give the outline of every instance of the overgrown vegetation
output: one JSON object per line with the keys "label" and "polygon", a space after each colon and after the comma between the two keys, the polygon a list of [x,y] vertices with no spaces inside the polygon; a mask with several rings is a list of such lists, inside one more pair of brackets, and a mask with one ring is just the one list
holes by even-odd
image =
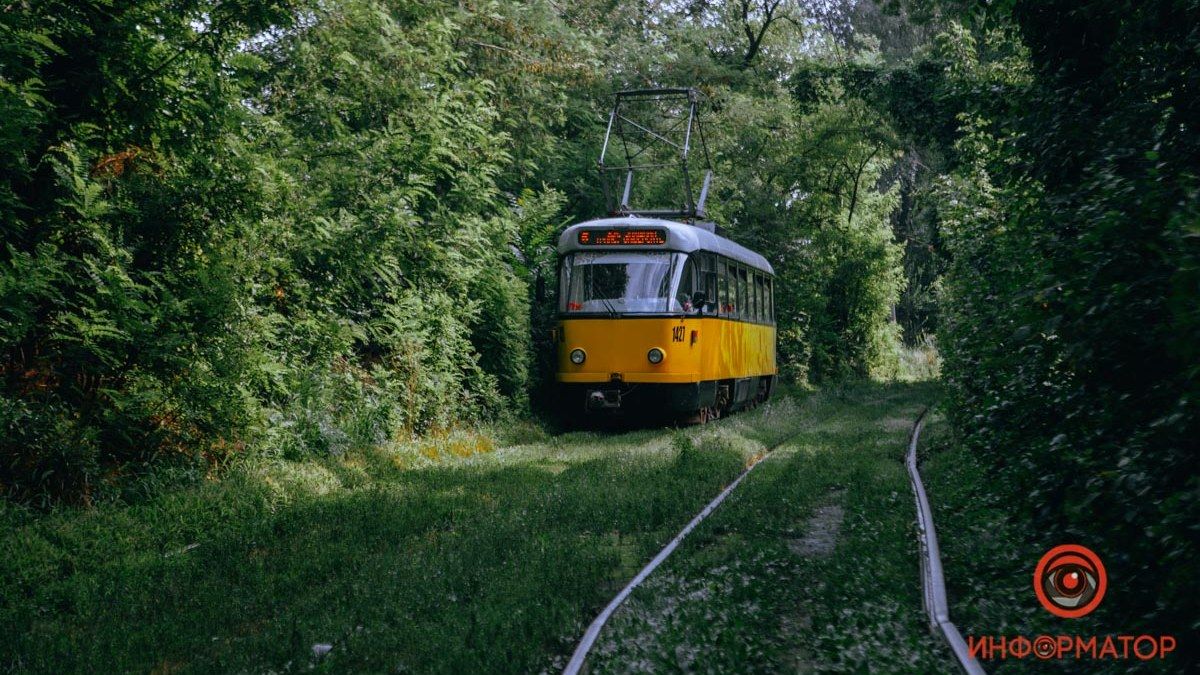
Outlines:
{"label": "overgrown vegetation", "polygon": [[856,385],[822,390],[795,407],[779,406],[767,416],[787,415],[798,421],[798,433],[748,476],[746,480],[614,614],[588,665],[598,673],[663,672],[952,672],[953,658],[926,626],[922,612],[917,541],[913,533],[912,496],[902,459],[912,425],[923,406],[940,395],[936,385]]}
{"label": "overgrown vegetation", "polygon": [[[237,467],[226,480],[163,493],[134,506],[110,505],[34,518],[4,513],[15,524],[0,535],[0,626],[10,637],[0,663],[7,672],[143,671],[217,672],[322,669],[338,671],[525,672],[560,669],[596,612],[715,494],[765,449],[800,432],[778,455],[759,468],[660,573],[717,565],[723,553],[740,552],[734,569],[781,586],[754,585],[710,607],[735,620],[756,597],[762,610],[749,625],[773,627],[783,617],[814,622],[786,635],[763,631],[750,645],[772,645],[754,664],[800,661],[830,667],[861,667],[881,635],[898,640],[891,666],[937,668],[943,661],[919,622],[916,549],[904,508],[910,502],[899,457],[916,406],[935,392],[929,384],[856,387],[778,399],[759,409],[703,427],[547,436],[534,425],[476,429],[390,447]],[[810,511],[830,499],[833,488],[847,515],[831,539],[846,555],[806,558],[791,553],[789,541],[803,536]],[[843,633],[839,604],[844,593],[858,602],[853,631]],[[825,571],[844,582],[823,587],[795,580]],[[875,595],[879,574],[895,580],[896,597]],[[779,563],[768,571],[748,563],[758,553]],[[315,643],[333,646],[325,657],[313,656]]]}
{"label": "overgrown vegetation", "polygon": [[1128,593],[1113,594],[1105,609],[1140,631],[1170,633],[1199,628],[1194,610],[1200,491],[1192,450],[1200,430],[1200,199],[1200,72],[1196,1],[744,0],[730,2],[311,0],[25,0],[0,13],[0,487],[8,518],[60,504],[139,503],[173,487],[224,474],[244,459],[329,460],[415,437],[443,438],[462,425],[538,414],[549,400],[551,306],[533,301],[538,281],[552,276],[554,237],[566,223],[603,214],[594,171],[610,91],[628,87],[697,85],[703,92],[716,174],[709,210],[728,236],[766,254],[776,268],[780,371],[791,381],[945,377],[952,438],[986,469],[988,491],[1032,549],[1072,540],[1095,547]]}
{"label": "overgrown vegetation", "polygon": [[641,3],[474,3],[380,0],[229,2],[206,0],[144,0],[128,3],[38,1],[16,4],[3,14],[0,215],[6,245],[0,252],[0,429],[0,491],[11,499],[42,505],[139,498],[159,485],[211,474],[249,449],[288,457],[336,453],[528,409],[547,400],[549,314],[531,302],[534,281],[552,275],[553,237],[569,221],[603,215],[594,172],[610,91],[626,87],[699,85],[705,93],[718,179],[713,211],[730,236],[767,252],[780,272],[781,361],[792,380],[895,373],[898,330],[889,315],[903,284],[900,246],[892,242],[888,218],[898,199],[883,177],[899,147],[881,115],[855,93],[833,82],[795,97],[789,78],[807,65],[842,59],[840,43],[799,4],[646,6]]}
{"label": "overgrown vegetation", "polygon": [[[932,501],[942,555],[952,620],[965,636],[1012,635],[1034,636],[1063,634],[1063,620],[1048,613],[1034,600],[1030,580],[1035,563],[1057,539],[1038,531],[1031,536],[1028,520],[1013,517],[1012,498],[1006,491],[979,487],[994,485],[995,474],[987,458],[956,440],[939,405],[926,425],[919,451],[923,481]],[[1060,672],[1097,673],[1174,673],[1187,670],[1195,659],[1184,645],[1186,633],[1177,627],[1166,634],[1178,638],[1180,651],[1161,659],[1135,663],[1119,660],[1066,659],[1057,666]],[[1111,575],[1108,595],[1092,614],[1071,621],[1070,630],[1077,635],[1113,635],[1145,624],[1129,616],[1127,599],[1116,599],[1131,591],[1121,588]],[[1031,661],[997,656],[980,661],[988,673],[1028,673]],[[1102,549],[1106,566],[1110,549],[1099,543],[1095,548]]]}
{"label": "overgrown vegetation", "polygon": [[[1107,600],[1111,628],[1172,635],[1200,627],[1194,605],[1200,495],[1193,448],[1199,428],[1200,260],[1200,151],[1197,47],[1200,6],[1193,2],[1001,2],[939,36],[919,72],[925,74],[923,100],[932,100],[955,120],[952,134],[923,136],[948,157],[929,190],[950,265],[942,282],[940,341],[951,398],[947,411],[958,441],[983,462],[989,482],[1008,506],[1008,514],[1042,550],[1061,542],[1084,542],[1102,556],[1111,576],[1126,589]],[[1196,659],[1193,644],[1180,659]]]}

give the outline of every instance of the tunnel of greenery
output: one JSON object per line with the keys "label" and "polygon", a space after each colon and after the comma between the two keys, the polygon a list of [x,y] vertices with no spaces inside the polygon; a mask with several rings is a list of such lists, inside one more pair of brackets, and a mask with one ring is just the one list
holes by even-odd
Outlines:
{"label": "tunnel of greenery", "polygon": [[630,87],[695,86],[702,90],[716,177],[709,209],[727,236],[767,255],[776,269],[780,372],[792,382],[904,377],[915,347],[940,348],[954,440],[984,460],[998,492],[1015,497],[1014,521],[1039,523],[1030,538],[1119,540],[1104,559],[1137,593],[1117,596],[1117,608],[1167,632],[1193,627],[1200,484],[1193,463],[1200,432],[1200,134],[1200,5],[1194,1],[744,0],[721,2],[370,0],[31,0],[10,5],[0,19],[0,493],[11,503],[39,508],[136,500],[154,491],[211,477],[242,456],[333,454],[506,415],[541,415],[548,401],[550,303],[535,302],[536,279],[552,274],[554,237],[568,224],[604,212],[595,172],[611,91]]}

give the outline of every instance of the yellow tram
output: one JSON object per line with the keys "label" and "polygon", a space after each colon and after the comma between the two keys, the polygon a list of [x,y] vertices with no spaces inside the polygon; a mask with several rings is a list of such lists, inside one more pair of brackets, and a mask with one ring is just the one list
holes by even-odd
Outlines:
{"label": "yellow tram", "polygon": [[559,319],[556,330],[558,383],[570,402],[589,412],[633,410],[640,412],[687,417],[698,423],[768,399],[776,378],[776,332],[773,308],[773,269],[764,257],[710,231],[705,226],[652,218],[632,216],[593,220],[574,225],[562,234],[559,243]]}

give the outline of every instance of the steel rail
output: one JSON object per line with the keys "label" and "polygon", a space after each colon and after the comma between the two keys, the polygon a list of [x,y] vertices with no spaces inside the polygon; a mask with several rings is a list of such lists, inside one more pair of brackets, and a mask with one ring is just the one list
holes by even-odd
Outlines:
{"label": "steel rail", "polygon": [[638,586],[671,554],[691,531],[711,514],[742,481],[752,470],[764,461],[779,447],[798,435],[798,432],[786,437],[770,447],[764,455],[744,470],[673,538],[608,604],[589,626],[564,671],[564,675],[577,675],[581,670],[589,652],[604,626],[612,615],[632,592]]}
{"label": "steel rail", "polygon": [[907,452],[906,463],[915,496],[917,512],[917,521],[920,539],[923,594],[923,605],[930,623],[930,629],[941,634],[948,644],[963,671],[971,675],[984,675],[985,671],[977,660],[970,654],[966,643],[958,629],[950,620],[939,546],[933,522],[932,511],[917,466],[917,443],[929,408],[925,408],[920,414],[914,424]]}

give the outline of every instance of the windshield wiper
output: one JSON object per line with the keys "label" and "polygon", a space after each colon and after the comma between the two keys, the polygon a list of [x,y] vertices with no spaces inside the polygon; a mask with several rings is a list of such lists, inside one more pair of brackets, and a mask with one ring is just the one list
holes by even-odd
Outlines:
{"label": "windshield wiper", "polygon": [[600,298],[609,312],[610,316],[618,316],[619,313],[607,298]]}

